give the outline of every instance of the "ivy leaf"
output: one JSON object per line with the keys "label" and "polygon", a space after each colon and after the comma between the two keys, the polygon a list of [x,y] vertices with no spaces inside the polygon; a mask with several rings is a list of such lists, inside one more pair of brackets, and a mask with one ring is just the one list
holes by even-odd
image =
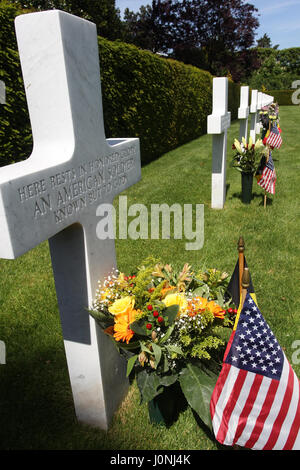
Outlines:
{"label": "ivy leaf", "polygon": [[212,426],[210,412],[210,404],[211,396],[218,378],[218,374],[205,367],[203,363],[195,364],[187,363],[186,367],[181,372],[179,378],[181,388],[189,404],[196,412],[204,423],[212,430]]}
{"label": "ivy leaf", "polygon": [[160,375],[155,372],[157,371],[148,371],[146,368],[137,373],[136,377],[137,383],[140,393],[141,399],[141,403],[150,401],[164,391],[164,387],[170,386],[178,380],[178,374],[172,374]]}
{"label": "ivy leaf", "polygon": [[149,372],[146,370],[142,370],[136,376],[138,388],[139,388],[141,398],[141,402],[149,402],[163,391],[162,387],[159,391],[158,389],[160,382],[159,376],[153,372]]}

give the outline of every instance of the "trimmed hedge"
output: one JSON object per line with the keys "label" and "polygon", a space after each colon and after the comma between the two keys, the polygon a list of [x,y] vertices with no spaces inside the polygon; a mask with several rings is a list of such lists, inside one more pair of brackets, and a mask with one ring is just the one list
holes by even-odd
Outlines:
{"label": "trimmed hedge", "polygon": [[[99,48],[105,132],[107,137],[140,137],[142,164],[147,163],[172,149],[206,133],[207,127],[207,115],[211,113],[212,99],[212,76],[207,72],[174,60],[165,59],[131,45],[99,38]],[[0,1],[0,78],[6,83],[7,104],[0,106],[0,116],[1,126],[0,131],[1,165],[23,160],[31,154],[32,139],[14,31],[14,17],[21,12],[15,7]],[[236,119],[239,103],[239,94],[240,86],[229,80],[229,109],[232,114],[232,119]]]}
{"label": "trimmed hedge", "polygon": [[[292,96],[294,92],[295,94],[296,89],[288,89],[286,90],[268,90],[267,93],[272,96],[274,97],[274,101],[279,103],[278,104],[282,106],[286,105],[290,105],[297,104],[292,102]],[[296,97],[298,101],[299,99],[299,92],[297,92],[297,96]]]}
{"label": "trimmed hedge", "polygon": [[14,17],[23,12],[15,6],[1,2],[0,5],[0,80],[4,81],[6,88],[6,105],[0,104],[0,166],[18,161],[28,157],[30,155],[32,147],[32,140],[30,124],[27,105],[24,93],[24,88],[14,28]]}

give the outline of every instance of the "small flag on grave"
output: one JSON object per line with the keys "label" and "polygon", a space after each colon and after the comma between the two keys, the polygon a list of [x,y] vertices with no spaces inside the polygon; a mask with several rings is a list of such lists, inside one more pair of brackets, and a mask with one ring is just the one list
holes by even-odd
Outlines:
{"label": "small flag on grave", "polygon": [[236,328],[233,332],[224,355],[223,365],[211,398],[210,408],[213,427],[216,438],[220,443],[227,445],[237,445],[258,450],[300,450],[300,387],[299,380],[294,372],[276,338],[252,298],[248,292]]}
{"label": "small flag on grave", "polygon": [[276,148],[278,149],[281,147],[282,143],[281,130],[278,128],[276,124],[274,124],[266,135],[264,139],[264,144],[269,145],[272,149]]}
{"label": "small flag on grave", "polygon": [[267,192],[273,194],[275,194],[275,185],[277,177],[274,164],[271,153],[270,151],[268,161],[266,162],[261,174],[257,174],[257,183]]}

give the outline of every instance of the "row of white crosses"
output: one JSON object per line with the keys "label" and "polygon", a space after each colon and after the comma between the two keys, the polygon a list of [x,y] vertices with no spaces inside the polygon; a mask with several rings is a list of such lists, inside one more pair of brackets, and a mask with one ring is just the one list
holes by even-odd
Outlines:
{"label": "row of white crosses", "polygon": [[76,414],[80,421],[106,430],[114,412],[126,393],[128,385],[124,363],[110,340],[86,311],[91,306],[99,282],[116,267],[115,243],[112,239],[100,240],[96,236],[97,208],[102,203],[112,204],[115,196],[138,181],[141,175],[139,139],[106,139],[104,129],[96,26],[92,23],[64,12],[54,10],[45,12],[25,14],[16,18],[16,32],[32,130],[34,146],[31,156],[25,161],[0,168],[0,258],[15,259],[49,238],[49,243],[66,355]]}
{"label": "row of white crosses", "polygon": [[[213,91],[212,114],[207,117],[207,133],[213,135],[212,142],[212,169],[211,192],[211,207],[215,209],[223,209],[226,196],[226,164],[227,142],[227,132],[231,122],[231,114],[228,110],[228,77],[218,77],[213,79]],[[238,118],[240,121],[240,130],[239,137],[241,142],[243,136],[247,141],[248,131],[248,122],[249,114],[251,115],[250,128],[250,135],[255,143],[256,136],[260,131],[260,123],[258,122],[259,112],[261,108],[270,104],[273,102],[273,97],[264,93],[252,89],[251,98],[251,103],[249,107],[249,86],[242,86],[240,90],[240,106],[238,110]]]}

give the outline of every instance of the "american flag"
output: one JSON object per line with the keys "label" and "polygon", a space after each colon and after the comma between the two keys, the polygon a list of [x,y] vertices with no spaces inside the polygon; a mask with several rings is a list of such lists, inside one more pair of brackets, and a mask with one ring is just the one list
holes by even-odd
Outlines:
{"label": "american flag", "polygon": [[275,185],[277,177],[276,174],[274,163],[272,159],[271,153],[270,151],[268,162],[267,162],[259,179],[257,182],[260,186],[268,192],[272,194],[275,194]]}
{"label": "american flag", "polygon": [[236,445],[258,450],[300,450],[300,384],[298,379],[271,330],[250,294],[247,294],[245,302],[239,317],[236,329],[232,334],[226,350],[222,369],[211,398],[210,408],[213,427],[216,438],[220,443],[227,445]]}
{"label": "american flag", "polygon": [[282,140],[279,129],[278,129],[276,125],[275,125],[271,128],[270,133],[266,140],[266,145],[267,143],[270,147],[279,149],[280,148],[282,144]]}

